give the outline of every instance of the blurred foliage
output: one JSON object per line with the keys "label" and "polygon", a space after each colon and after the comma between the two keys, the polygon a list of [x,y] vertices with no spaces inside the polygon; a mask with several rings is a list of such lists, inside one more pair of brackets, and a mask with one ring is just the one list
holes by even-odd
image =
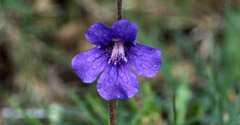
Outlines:
{"label": "blurred foliage", "polygon": [[[240,48],[240,0],[187,0],[183,1],[177,0],[123,0],[123,17],[138,24],[138,32],[137,41],[142,44],[159,48],[162,52],[162,68],[155,78],[149,78],[139,77],[140,89],[136,96],[128,100],[118,100],[117,125],[124,125],[128,124],[135,125],[164,125],[176,123],[180,125],[220,125],[224,124],[235,125],[240,125]],[[94,47],[88,43],[84,37],[85,32],[94,22],[101,22],[109,26],[116,21],[116,1],[104,0],[0,0],[0,125],[63,125],[96,124],[108,124],[107,102],[100,97],[96,90],[96,82],[89,84],[84,84],[71,69],[71,58],[78,53]]]}

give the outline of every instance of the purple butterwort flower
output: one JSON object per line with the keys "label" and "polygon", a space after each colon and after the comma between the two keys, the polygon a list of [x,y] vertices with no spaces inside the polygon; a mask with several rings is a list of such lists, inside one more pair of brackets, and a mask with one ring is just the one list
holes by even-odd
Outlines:
{"label": "purple butterwort flower", "polygon": [[[118,21],[113,24],[112,28],[107,28],[104,24],[100,23],[95,23],[86,31],[85,36],[88,41],[92,44],[98,45],[97,47],[81,53],[77,54],[72,60],[72,67],[75,73],[86,83],[90,83],[96,80],[99,74],[102,72],[98,81],[97,86],[97,90],[100,96],[106,100],[121,99],[128,99],[134,96],[137,92],[139,88],[137,78],[132,69],[140,76],[150,77],[154,77],[157,73],[161,66],[161,53],[159,49],[147,47],[148,46],[141,45],[135,42],[136,37],[137,33],[137,28],[136,24],[123,19]],[[132,68],[131,70],[130,65]]]}

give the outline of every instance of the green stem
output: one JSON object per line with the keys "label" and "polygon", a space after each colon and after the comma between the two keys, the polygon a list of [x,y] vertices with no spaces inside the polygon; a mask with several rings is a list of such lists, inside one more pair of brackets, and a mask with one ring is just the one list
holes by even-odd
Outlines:
{"label": "green stem", "polygon": [[176,125],[177,123],[177,117],[176,104],[176,95],[174,91],[172,101],[173,102],[172,107],[173,105],[172,109],[173,107],[173,124]]}

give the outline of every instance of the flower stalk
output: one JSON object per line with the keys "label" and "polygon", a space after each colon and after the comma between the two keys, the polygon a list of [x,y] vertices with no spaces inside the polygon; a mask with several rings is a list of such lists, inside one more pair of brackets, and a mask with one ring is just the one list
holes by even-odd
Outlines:
{"label": "flower stalk", "polygon": [[[109,109],[109,125],[115,125],[116,110],[117,100],[110,100],[109,103],[108,107]],[[117,6],[118,20],[121,20],[122,18],[122,0],[117,0]]]}
{"label": "flower stalk", "polygon": [[118,0],[117,4],[118,14],[118,20],[121,20],[122,18],[122,0]]}
{"label": "flower stalk", "polygon": [[109,125],[115,125],[115,119],[116,115],[115,117],[116,111],[116,104],[117,100],[110,100],[109,103],[108,108],[109,106]]}

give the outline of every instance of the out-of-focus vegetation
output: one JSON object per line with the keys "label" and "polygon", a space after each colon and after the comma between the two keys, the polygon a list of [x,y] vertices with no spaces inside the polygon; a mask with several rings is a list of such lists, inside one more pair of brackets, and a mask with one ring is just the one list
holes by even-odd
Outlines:
{"label": "out-of-focus vegetation", "polygon": [[[176,95],[176,124],[181,125],[220,125],[224,124],[235,125],[240,125],[240,17],[240,0],[235,0],[123,0],[123,17],[138,24],[138,32],[137,41],[142,44],[159,48],[162,52],[162,68],[155,78],[150,78],[139,77],[140,89],[137,95],[130,100],[118,100],[117,125],[166,125],[174,123],[173,96]],[[96,82],[89,84],[84,84],[71,69],[71,60],[74,55],[94,47],[87,42],[84,36],[85,31],[95,22],[101,22],[109,26],[116,21],[116,0],[0,0],[0,125],[53,125],[108,124],[107,102],[100,97],[96,90]]]}

